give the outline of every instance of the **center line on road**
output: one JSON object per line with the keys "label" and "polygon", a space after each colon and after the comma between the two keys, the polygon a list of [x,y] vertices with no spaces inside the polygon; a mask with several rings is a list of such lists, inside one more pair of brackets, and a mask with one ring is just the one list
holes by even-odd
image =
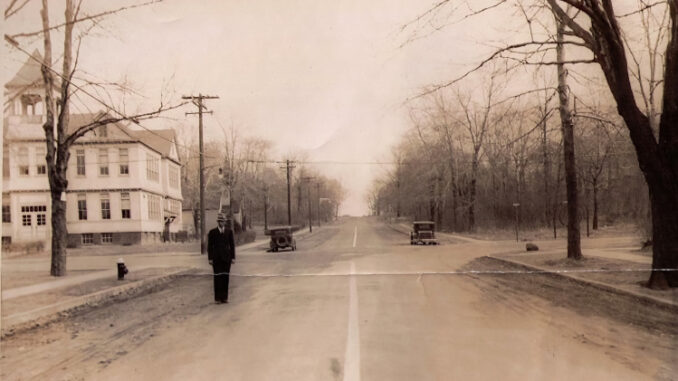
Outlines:
{"label": "center line on road", "polygon": [[358,307],[358,298],[355,271],[355,264],[351,261],[351,267],[349,285],[350,290],[349,299],[348,326],[346,347],[344,365],[344,381],[360,381],[360,337],[359,330]]}
{"label": "center line on road", "polygon": [[355,226],[354,231],[353,243],[352,247],[354,248],[356,247],[357,237],[357,226]]}

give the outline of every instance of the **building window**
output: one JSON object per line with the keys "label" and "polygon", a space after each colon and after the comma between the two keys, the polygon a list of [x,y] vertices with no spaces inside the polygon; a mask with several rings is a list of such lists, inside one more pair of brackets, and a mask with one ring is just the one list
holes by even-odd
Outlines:
{"label": "building window", "polygon": [[76,150],[77,166],[77,175],[80,176],[85,176],[86,174],[85,159],[85,150],[79,149],[81,150]]}
{"label": "building window", "polygon": [[86,194],[82,193],[84,194],[78,194],[78,199],[77,203],[78,209],[78,216],[79,220],[87,220],[87,211]]}
{"label": "building window", "polygon": [[2,245],[3,247],[11,245],[11,237],[9,236],[3,236],[2,239]]}
{"label": "building window", "polygon": [[24,176],[28,176],[29,174],[29,163],[28,148],[26,147],[21,147],[19,148],[18,157],[18,163],[19,175]]}
{"label": "building window", "polygon": [[170,164],[168,170],[168,174],[170,188],[171,187],[176,189],[179,188],[179,172],[177,167],[173,165]]}
{"label": "building window", "polygon": [[109,174],[109,170],[108,163],[109,165],[108,154],[108,149],[106,148],[103,148],[99,149],[99,175],[104,176],[108,176]]}
{"label": "building window", "polygon": [[152,220],[157,220],[161,219],[161,200],[159,196],[149,194],[147,199],[148,201],[148,218]]}
{"label": "building window", "polygon": [[181,205],[180,201],[175,200],[171,199],[167,199],[167,209],[170,213],[172,215],[176,217],[180,214]]}
{"label": "building window", "polygon": [[109,244],[113,242],[113,233],[102,233],[101,236],[101,242],[103,243],[107,243]]}
{"label": "building window", "polygon": [[101,215],[102,219],[111,219],[110,202],[109,196],[108,193],[103,193],[100,195],[101,201]]}
{"label": "building window", "polygon": [[93,234],[91,233],[84,233],[86,234],[82,234],[82,244],[85,245],[89,245],[93,244]]}
{"label": "building window", "polygon": [[130,219],[131,217],[130,200],[130,194],[126,192],[122,192],[124,193],[121,193],[121,210],[122,218],[125,219]]}
{"label": "building window", "polygon": [[3,178],[9,178],[10,176],[10,160],[9,149],[7,145],[3,145]]}
{"label": "building window", "polygon": [[97,128],[95,134],[96,135],[99,137],[103,137],[104,138],[108,137],[107,132],[107,126],[104,125]]}
{"label": "building window", "polygon": [[2,222],[5,223],[11,223],[11,210],[10,205],[3,205],[2,208]]}
{"label": "building window", "polygon": [[126,148],[120,148],[119,151],[119,172],[121,175],[125,175],[129,174],[129,162],[128,149]]}
{"label": "building window", "polygon": [[36,217],[37,221],[37,225],[40,226],[45,226],[46,224],[46,214],[37,214]]}
{"label": "building window", "polygon": [[31,226],[32,224],[32,215],[30,214],[22,214],[22,226]]}
{"label": "building window", "polygon": [[47,210],[45,205],[31,205],[27,206],[22,206],[21,208],[21,212],[24,213],[42,212],[46,212],[46,210]]}
{"label": "building window", "polygon": [[159,159],[147,153],[146,159],[146,163],[147,179],[157,182],[159,181]]}
{"label": "building window", "polygon": [[36,148],[36,173],[39,175],[45,175],[46,173],[46,152],[45,147],[40,146]]}

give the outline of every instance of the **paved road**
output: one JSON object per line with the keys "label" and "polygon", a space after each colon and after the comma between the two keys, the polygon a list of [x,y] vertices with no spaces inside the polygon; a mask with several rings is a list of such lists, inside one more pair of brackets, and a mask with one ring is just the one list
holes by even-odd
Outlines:
{"label": "paved road", "polygon": [[[124,314],[115,318],[115,329],[108,311],[87,318],[86,324],[100,324],[91,332],[75,332],[83,342],[70,348],[76,354],[53,360],[48,374],[73,375],[73,370],[90,362],[88,376],[97,380],[206,379],[245,380],[470,380],[583,379],[638,380],[661,376],[667,362],[637,350],[640,345],[654,337],[602,316],[582,315],[535,296],[508,297],[494,284],[477,281],[483,276],[463,274],[468,262],[487,253],[516,249],[491,243],[449,243],[438,246],[411,247],[405,236],[374,220],[353,218],[298,241],[298,252],[268,253],[261,249],[242,250],[233,269],[231,301],[226,305],[212,304],[210,275],[182,280],[172,289],[140,299],[136,308],[131,304],[115,307],[135,311],[126,322]],[[30,367],[40,355],[24,356],[18,366]],[[20,378],[43,377],[37,370]],[[135,314],[147,320],[133,325]],[[50,338],[58,344],[59,335]]]}
{"label": "paved road", "polygon": [[471,259],[496,248],[465,245],[432,247],[410,247],[402,235],[364,219],[352,219],[300,244],[298,252],[274,255],[265,253],[243,255],[233,272],[245,275],[254,274],[272,277],[235,279],[242,284],[235,290],[230,305],[216,305],[178,327],[162,334],[107,368],[100,377],[150,379],[161,375],[174,379],[311,380],[347,379],[352,380],[494,379],[637,379],[645,377],[608,356],[598,348],[587,346],[560,331],[562,327],[588,323],[555,309],[531,316],[502,305],[489,303],[465,276],[444,274],[420,276],[416,273],[454,272]]}

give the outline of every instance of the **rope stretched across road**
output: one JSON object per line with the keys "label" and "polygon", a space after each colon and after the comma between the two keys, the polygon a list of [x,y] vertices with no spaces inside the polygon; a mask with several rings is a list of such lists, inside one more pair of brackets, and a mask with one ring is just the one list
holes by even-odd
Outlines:
{"label": "rope stretched across road", "polygon": [[630,268],[626,269],[609,270],[607,269],[575,269],[553,270],[472,270],[450,271],[422,271],[400,272],[374,272],[348,273],[305,273],[285,274],[281,273],[269,274],[258,273],[254,274],[236,273],[232,272],[212,273],[204,272],[185,274],[193,276],[198,275],[212,276],[219,275],[227,275],[240,277],[267,278],[282,277],[286,278],[299,277],[321,277],[325,276],[334,277],[367,276],[411,276],[434,275],[505,275],[528,274],[555,274],[600,273],[617,273],[621,272],[625,273],[654,271],[655,272],[674,272],[678,270],[673,268],[651,269],[639,269]]}

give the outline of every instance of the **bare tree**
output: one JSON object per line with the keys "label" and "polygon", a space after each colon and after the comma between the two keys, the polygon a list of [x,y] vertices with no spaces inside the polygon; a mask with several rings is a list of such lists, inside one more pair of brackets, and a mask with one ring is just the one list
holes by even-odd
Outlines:
{"label": "bare tree", "polygon": [[457,97],[458,103],[462,116],[460,119],[460,123],[466,131],[471,144],[471,158],[472,162],[471,169],[469,189],[468,214],[468,222],[470,231],[474,229],[475,223],[477,184],[480,161],[486,135],[491,122],[495,116],[492,113],[494,98],[499,88],[496,82],[496,73],[491,73],[489,82],[484,90],[482,105],[472,103],[471,98],[463,96],[461,92],[457,91]]}
{"label": "bare tree", "polygon": [[[594,63],[600,68],[608,88],[626,125],[637,156],[639,166],[647,183],[651,202],[653,229],[653,270],[648,283],[651,288],[678,287],[678,231],[678,1],[669,0],[646,3],[642,2],[636,11],[625,14],[617,14],[612,0],[541,0],[517,1],[499,1],[493,9],[505,3],[517,4],[534,10],[526,20],[531,39],[522,42],[512,43],[496,50],[478,64],[477,68],[499,57],[511,57],[520,65],[546,65],[559,63],[547,60],[546,56],[559,42],[553,39],[535,40],[532,31],[537,16],[543,9],[553,13],[565,27],[564,34],[567,38],[562,43],[581,48],[592,54],[592,58],[573,58],[566,63]],[[620,23],[620,19],[649,12],[654,9],[666,9],[668,16],[668,25],[665,37],[655,43],[663,61],[663,79],[657,79],[652,86],[657,87],[662,84],[661,114],[656,135],[653,130],[652,111],[644,111],[639,107],[637,94],[632,83],[632,73],[627,54],[630,47]],[[429,14],[436,13],[444,5],[449,5],[450,0],[444,0],[410,24],[424,25]],[[443,88],[466,77],[467,73],[436,87]],[[577,11],[572,15],[568,14],[564,8],[569,6]],[[486,10],[469,12],[468,17],[474,16]]]}
{"label": "bare tree", "polygon": [[[130,8],[125,7],[95,15],[80,16],[82,1],[65,0],[64,22],[57,25],[50,25],[48,1],[43,0],[41,12],[42,29],[36,32],[5,35],[5,39],[16,49],[21,51],[40,63],[45,92],[45,106],[46,120],[43,126],[46,139],[46,154],[47,172],[50,189],[52,210],[51,219],[52,234],[51,253],[52,251],[50,274],[54,276],[66,275],[67,237],[66,204],[64,196],[68,186],[67,170],[71,146],[80,138],[96,128],[110,124],[127,121],[137,123],[143,120],[156,117],[161,113],[180,106],[168,106],[161,103],[157,109],[134,115],[125,115],[89,92],[82,86],[73,82],[78,64],[79,50],[85,32],[79,35],[74,34],[75,25],[82,22],[90,22],[92,28],[102,17]],[[96,119],[84,125],[69,129],[69,118],[73,96],[77,92],[87,94],[106,109],[106,113],[100,113]],[[63,28],[64,40],[61,71],[53,68],[53,52],[51,31]],[[44,52],[42,59],[29,54],[17,40],[23,37],[39,36],[43,38]],[[13,8],[15,1],[5,10],[5,16],[9,17],[19,11],[27,2],[22,3]]]}
{"label": "bare tree", "polygon": [[583,14],[583,18],[590,22],[590,30],[583,28],[583,21],[568,15],[555,0],[547,0],[557,16],[569,29],[572,34],[580,39],[593,54],[601,68],[611,92],[617,104],[618,111],[624,120],[635,148],[640,167],[648,184],[652,208],[653,228],[653,271],[649,281],[649,287],[655,288],[678,287],[678,272],[665,270],[678,268],[678,3],[672,0],[666,2],[670,18],[670,30],[665,49],[664,80],[662,114],[660,118],[658,140],[655,137],[649,115],[639,109],[631,83],[625,43],[612,2],[608,0],[594,1],[566,1]]}

